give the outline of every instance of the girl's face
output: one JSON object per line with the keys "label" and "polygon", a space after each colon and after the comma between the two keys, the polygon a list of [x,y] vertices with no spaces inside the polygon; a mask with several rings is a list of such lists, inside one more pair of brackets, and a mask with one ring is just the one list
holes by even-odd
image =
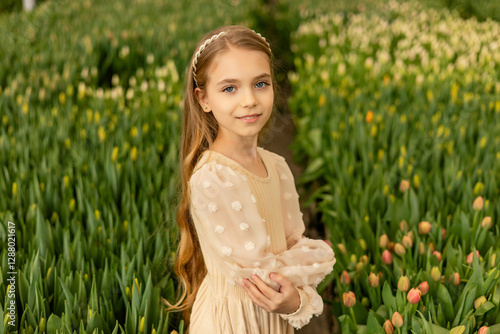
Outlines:
{"label": "girl's face", "polygon": [[236,143],[251,139],[255,139],[268,120],[272,111],[274,98],[270,66],[267,55],[262,52],[232,47],[215,58],[208,70],[207,82],[205,92],[197,87],[195,91],[202,109],[206,112],[212,112],[218,123],[218,132],[217,139],[231,140]]}

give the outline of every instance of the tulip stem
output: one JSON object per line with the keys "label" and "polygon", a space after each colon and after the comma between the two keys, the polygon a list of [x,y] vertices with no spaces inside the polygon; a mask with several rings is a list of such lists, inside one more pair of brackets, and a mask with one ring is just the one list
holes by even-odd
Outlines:
{"label": "tulip stem", "polygon": [[355,327],[355,328],[357,332],[357,324],[355,315],[352,307],[351,306],[350,311]]}

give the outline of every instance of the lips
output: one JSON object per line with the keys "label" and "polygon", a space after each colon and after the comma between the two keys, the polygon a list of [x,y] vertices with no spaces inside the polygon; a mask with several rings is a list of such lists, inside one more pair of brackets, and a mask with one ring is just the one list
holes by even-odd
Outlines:
{"label": "lips", "polygon": [[247,115],[239,117],[236,118],[241,119],[245,119],[245,118],[249,119],[263,115],[261,114],[250,114],[252,115]]}

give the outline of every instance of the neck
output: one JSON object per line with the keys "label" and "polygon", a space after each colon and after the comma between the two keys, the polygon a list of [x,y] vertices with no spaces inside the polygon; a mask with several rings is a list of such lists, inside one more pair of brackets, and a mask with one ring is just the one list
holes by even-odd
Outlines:
{"label": "neck", "polygon": [[223,137],[217,137],[214,141],[210,148],[215,151],[219,152],[235,160],[253,160],[258,158],[257,151],[257,136],[247,137],[243,138],[239,138],[239,140],[235,140],[231,138]]}

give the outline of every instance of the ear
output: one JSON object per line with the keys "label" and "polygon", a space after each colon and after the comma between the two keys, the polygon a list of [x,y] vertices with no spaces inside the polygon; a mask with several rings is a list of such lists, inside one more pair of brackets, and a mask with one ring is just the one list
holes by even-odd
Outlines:
{"label": "ear", "polygon": [[204,112],[209,112],[212,110],[211,109],[208,103],[208,97],[205,91],[197,87],[194,92],[199,104]]}

